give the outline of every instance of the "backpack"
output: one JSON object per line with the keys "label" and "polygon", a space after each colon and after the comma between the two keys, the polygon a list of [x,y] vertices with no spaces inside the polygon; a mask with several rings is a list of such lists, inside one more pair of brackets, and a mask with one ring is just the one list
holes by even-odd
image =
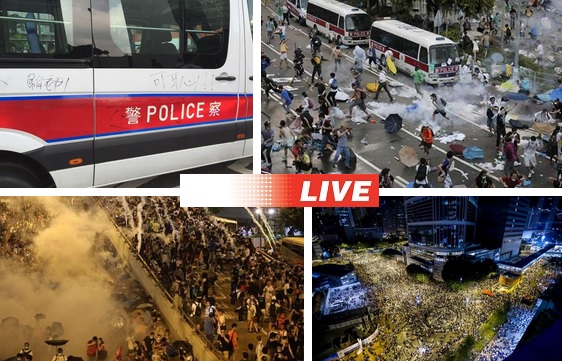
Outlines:
{"label": "backpack", "polygon": [[509,27],[506,31],[506,35],[507,37],[511,37],[512,33],[510,28]]}
{"label": "backpack", "polygon": [[447,105],[447,101],[442,98],[440,98],[440,100],[443,106],[446,106]]}
{"label": "backpack", "polygon": [[97,345],[94,343],[93,343],[87,346],[87,355],[90,356],[96,356],[97,350]]}
{"label": "backpack", "polygon": [[201,314],[201,305],[202,304],[198,303],[197,302],[196,307],[194,314],[196,316],[200,316]]}
{"label": "backpack", "polygon": [[274,29],[277,29],[278,27],[278,23],[274,20],[273,19]]}
{"label": "backpack", "polygon": [[314,104],[312,100],[309,98],[308,101],[308,107],[309,109],[313,109],[314,108]]}
{"label": "backpack", "polygon": [[338,84],[337,79],[334,78],[331,83],[330,85],[331,89],[338,89]]}
{"label": "backpack", "polygon": [[292,102],[293,98],[294,100],[294,95],[290,92],[288,90],[288,96]]}
{"label": "backpack", "polygon": [[362,90],[361,89],[361,94],[360,96],[362,100],[366,99],[366,93]]}
{"label": "backpack", "polygon": [[426,127],[422,132],[422,138],[424,142],[429,144],[432,143],[434,134],[432,129],[428,127]]}
{"label": "backpack", "polygon": [[415,178],[418,181],[424,181],[427,175],[427,166],[425,165],[420,165],[418,168]]}
{"label": "backpack", "polygon": [[312,39],[313,46],[316,47],[320,47],[322,43],[321,42],[321,41],[318,36],[314,36]]}

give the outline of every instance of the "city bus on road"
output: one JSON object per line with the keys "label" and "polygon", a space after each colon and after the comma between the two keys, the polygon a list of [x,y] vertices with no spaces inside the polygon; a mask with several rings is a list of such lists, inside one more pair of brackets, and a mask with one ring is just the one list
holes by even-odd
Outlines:
{"label": "city bus on road", "polygon": [[302,266],[304,265],[304,237],[284,237],[280,241],[279,255],[287,262]]}
{"label": "city bus on road", "polygon": [[299,24],[304,25],[306,25],[306,12],[308,1],[309,0],[287,0],[287,6],[289,10],[298,20]]}
{"label": "city bus on road", "polygon": [[0,0],[0,158],[0,187],[88,187],[109,185],[252,156],[252,1],[245,0]]}
{"label": "city bus on road", "polygon": [[309,0],[306,9],[306,25],[314,29],[340,45],[363,45],[368,43],[371,25],[371,20],[368,14],[362,10],[352,6],[333,0]]}
{"label": "city bus on road", "polygon": [[430,84],[440,84],[453,82],[458,80],[458,73],[460,69],[460,60],[456,44],[451,40],[439,35],[416,27],[396,20],[378,20],[372,23],[370,35],[370,47],[375,48],[377,58],[384,60],[384,53],[388,50],[392,51],[396,68],[409,75],[418,67],[425,73],[425,81]]}

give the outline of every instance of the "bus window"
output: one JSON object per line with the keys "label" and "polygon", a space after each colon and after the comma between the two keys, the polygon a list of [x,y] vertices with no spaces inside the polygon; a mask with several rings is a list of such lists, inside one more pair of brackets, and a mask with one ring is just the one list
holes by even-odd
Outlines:
{"label": "bus window", "polygon": [[[97,67],[167,68],[218,68],[224,65],[227,56],[230,3],[226,0],[209,0],[203,4],[197,0],[185,0],[185,12],[180,10],[184,0],[99,0],[95,3],[99,12],[109,12],[109,17],[99,16],[100,20],[94,23],[94,38],[100,53],[105,55],[95,59]],[[104,19],[109,24],[103,24]]]}
{"label": "bus window", "polygon": [[[91,44],[91,37],[88,24],[90,23],[89,13],[72,10],[72,0],[43,0],[19,1],[2,1],[2,12],[4,16],[0,17],[0,56],[11,58],[82,58],[84,54],[72,50],[82,48]],[[86,56],[92,56],[90,51]]]}
{"label": "bus window", "polygon": [[420,47],[419,61],[425,63],[429,62],[428,61],[428,52],[426,47]]}

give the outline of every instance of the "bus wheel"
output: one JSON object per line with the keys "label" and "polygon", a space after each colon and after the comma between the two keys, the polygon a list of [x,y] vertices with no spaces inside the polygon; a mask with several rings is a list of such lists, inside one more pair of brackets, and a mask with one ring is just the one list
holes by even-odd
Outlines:
{"label": "bus wheel", "polygon": [[33,173],[33,172],[24,166],[18,164],[12,163],[0,163],[0,188],[32,188],[41,187],[41,183],[37,177]]}

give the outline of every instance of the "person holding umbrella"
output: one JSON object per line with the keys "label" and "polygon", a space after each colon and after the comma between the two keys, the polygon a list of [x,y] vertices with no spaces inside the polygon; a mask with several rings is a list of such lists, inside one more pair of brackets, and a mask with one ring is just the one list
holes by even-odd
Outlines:
{"label": "person holding umbrella", "polygon": [[67,359],[63,352],[63,349],[60,347],[59,347],[56,354],[52,359],[52,361],[66,361]]}

